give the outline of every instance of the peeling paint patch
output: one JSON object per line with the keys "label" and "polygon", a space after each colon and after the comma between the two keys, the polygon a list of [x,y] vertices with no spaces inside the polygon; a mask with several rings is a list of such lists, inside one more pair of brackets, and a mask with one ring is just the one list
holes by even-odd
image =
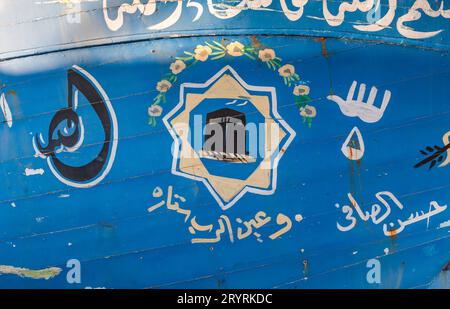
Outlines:
{"label": "peeling paint patch", "polygon": [[308,15],[305,17],[316,20],[321,20],[325,21],[326,19],[324,18],[311,15]]}
{"label": "peeling paint patch", "polygon": [[389,248],[385,248],[384,251],[385,255],[389,254]]}
{"label": "peeling paint patch", "polygon": [[26,168],[24,174],[26,176],[42,175],[44,174],[44,170],[42,168],[38,169],[36,169]]}
{"label": "peeling paint patch", "polygon": [[11,128],[13,124],[12,113],[8,104],[5,97],[4,93],[2,93],[0,97],[0,107],[3,113],[3,115],[9,128]]}
{"label": "peeling paint patch", "polygon": [[70,196],[70,194],[62,194],[58,196],[60,197],[58,198],[69,198]]}
{"label": "peeling paint patch", "polygon": [[36,217],[35,219],[37,223],[40,223],[44,221],[45,217]]}
{"label": "peeling paint patch", "polygon": [[38,270],[34,270],[25,268],[21,268],[12,266],[4,265],[0,265],[0,274],[7,274],[14,275],[25,278],[38,279],[43,279],[47,280],[52,278],[60,274],[62,270],[61,268],[53,267]]}
{"label": "peeling paint patch", "polygon": [[450,220],[443,222],[439,225],[439,228],[443,228],[450,227]]}
{"label": "peeling paint patch", "polygon": [[11,204],[11,207],[15,208],[16,206],[16,205],[13,201]]}

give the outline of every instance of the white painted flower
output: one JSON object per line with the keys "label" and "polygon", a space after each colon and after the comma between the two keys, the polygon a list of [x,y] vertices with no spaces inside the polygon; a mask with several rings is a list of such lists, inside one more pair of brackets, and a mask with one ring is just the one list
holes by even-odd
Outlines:
{"label": "white painted flower", "polygon": [[304,85],[299,85],[294,87],[293,94],[297,96],[308,95],[310,91],[310,88],[308,86]]}
{"label": "white painted flower", "polygon": [[294,66],[290,64],[287,64],[279,68],[278,73],[279,71],[280,76],[285,77],[291,77],[295,72],[295,68]]}
{"label": "white painted flower", "polygon": [[155,105],[157,104],[150,106],[148,109],[148,115],[152,117],[157,117],[161,116],[162,112],[163,112],[163,108],[159,105]]}
{"label": "white painted flower", "polygon": [[244,51],[245,46],[241,43],[237,41],[234,41],[226,46],[226,47],[228,54],[232,56],[237,57],[241,56],[245,54],[245,49]]}
{"label": "white painted flower", "polygon": [[272,49],[263,49],[265,50],[260,50],[258,55],[259,57],[262,62],[266,62],[272,60],[274,60],[276,56],[275,51]]}
{"label": "white painted flower", "polygon": [[157,83],[157,85],[156,89],[160,92],[164,93],[168,91],[172,86],[171,82],[170,82],[166,80],[161,80],[161,81]]}
{"label": "white painted flower", "polygon": [[313,118],[317,115],[317,112],[315,107],[309,105],[303,106],[305,107],[300,108],[300,115],[304,117]]}
{"label": "white painted flower", "polygon": [[181,60],[177,60],[170,65],[170,69],[172,72],[172,73],[176,75],[180,73],[186,68],[186,64]]}
{"label": "white painted flower", "polygon": [[212,50],[209,46],[197,45],[196,49],[194,51],[195,54],[194,57],[196,60],[201,61],[203,62],[207,60],[209,56],[212,52]]}

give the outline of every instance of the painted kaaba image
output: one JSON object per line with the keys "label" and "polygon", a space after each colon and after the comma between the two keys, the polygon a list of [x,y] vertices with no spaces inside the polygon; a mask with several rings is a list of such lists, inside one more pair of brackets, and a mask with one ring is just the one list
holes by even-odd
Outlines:
{"label": "painted kaaba image", "polygon": [[200,153],[200,157],[211,159],[237,163],[250,163],[255,162],[256,159],[250,156],[247,148],[246,131],[246,117],[244,113],[228,108],[223,108],[213,112],[207,113],[203,147]]}

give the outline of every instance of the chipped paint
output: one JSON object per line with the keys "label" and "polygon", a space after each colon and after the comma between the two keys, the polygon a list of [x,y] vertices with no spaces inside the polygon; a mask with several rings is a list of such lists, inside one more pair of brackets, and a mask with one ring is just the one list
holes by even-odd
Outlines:
{"label": "chipped paint", "polygon": [[450,220],[443,222],[439,225],[439,228],[443,228],[450,227]]}
{"label": "chipped paint", "polygon": [[42,175],[44,174],[44,170],[41,168],[38,169],[26,168],[24,174],[24,175],[28,177],[29,176]]}
{"label": "chipped paint", "polygon": [[35,219],[37,223],[42,223],[45,219],[45,217],[36,217]]}
{"label": "chipped paint", "polygon": [[62,269],[57,267],[52,267],[43,269],[35,270],[5,265],[0,265],[0,274],[10,275],[14,275],[25,278],[38,279],[43,279],[47,280],[53,278],[57,276],[61,273]]}
{"label": "chipped paint", "polygon": [[13,124],[12,113],[10,108],[6,100],[4,93],[3,92],[0,96],[0,107],[3,113],[3,115],[9,128],[11,128]]}

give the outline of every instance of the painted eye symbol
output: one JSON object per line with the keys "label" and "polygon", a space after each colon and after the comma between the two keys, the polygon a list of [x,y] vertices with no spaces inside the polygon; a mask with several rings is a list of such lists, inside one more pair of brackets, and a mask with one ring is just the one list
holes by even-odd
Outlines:
{"label": "painted eye symbol", "polygon": [[342,153],[347,157],[347,159],[354,161],[355,160],[361,160],[364,155],[365,150],[364,141],[360,132],[358,128],[354,127],[351,131],[346,139],[343,144],[341,148]]}

